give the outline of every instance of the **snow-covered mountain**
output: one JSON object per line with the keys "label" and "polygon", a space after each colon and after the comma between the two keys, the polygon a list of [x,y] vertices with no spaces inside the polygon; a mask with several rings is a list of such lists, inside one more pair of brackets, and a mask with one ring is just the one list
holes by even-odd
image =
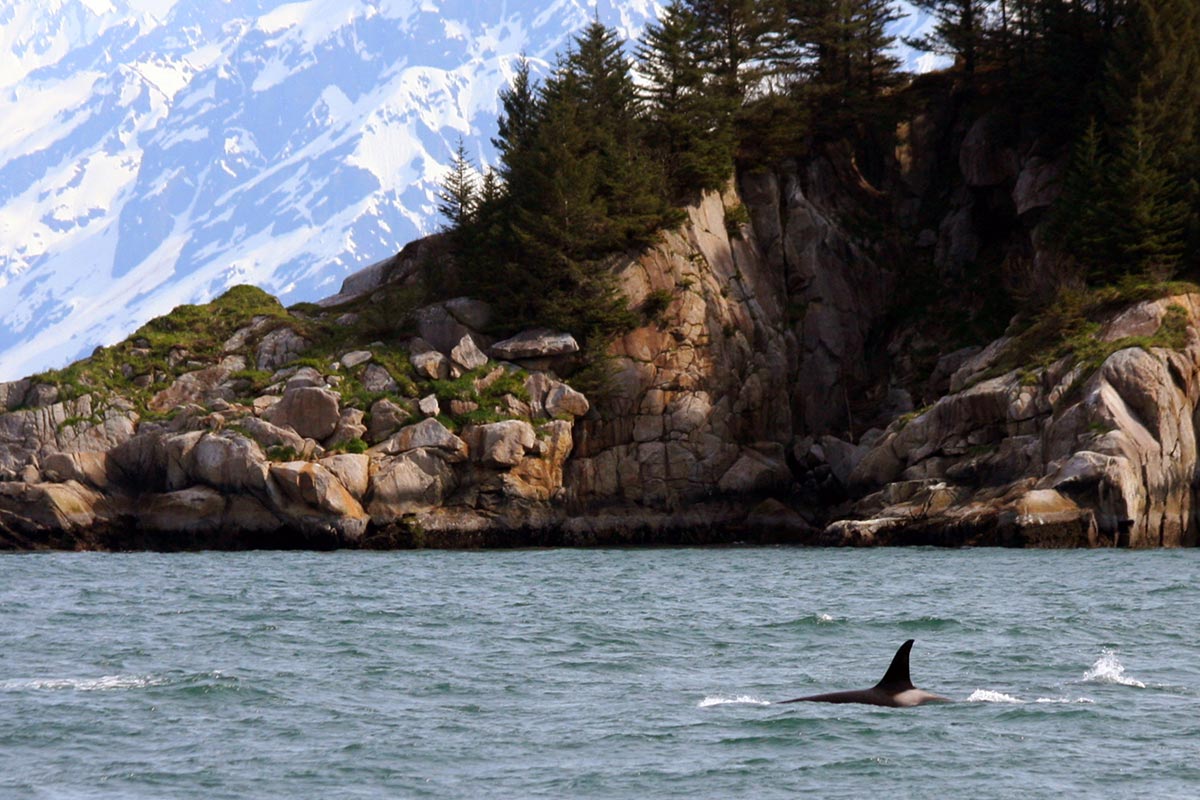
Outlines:
{"label": "snow-covered mountain", "polygon": [[[343,277],[437,227],[434,194],[459,136],[479,163],[491,160],[498,91],[507,82],[519,52],[547,62],[594,15],[633,38],[663,4],[657,0],[255,0],[5,0],[0,7],[0,206],[0,381],[64,364],[182,302],[205,301],[234,283],[258,284],[290,303],[335,293]],[[906,32],[923,19],[899,22]]]}

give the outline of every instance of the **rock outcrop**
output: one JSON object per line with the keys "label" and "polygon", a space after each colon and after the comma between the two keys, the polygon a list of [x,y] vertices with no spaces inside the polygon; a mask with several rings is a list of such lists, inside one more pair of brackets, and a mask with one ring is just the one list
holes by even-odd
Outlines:
{"label": "rock outcrop", "polygon": [[611,344],[609,385],[590,398],[571,385],[581,359],[579,343],[567,332],[535,328],[496,340],[489,305],[470,297],[404,307],[427,264],[446,265],[445,241],[433,236],[347,279],[338,296],[289,311],[250,288],[147,328],[68,371],[0,385],[0,548],[461,547],[779,541],[834,545],[1177,546],[1197,544],[1200,294],[1180,293],[1108,310],[1095,324],[1088,352],[1013,362],[1022,344],[1020,324],[992,342],[938,342],[937,333],[895,322],[900,264],[919,258],[950,284],[966,279],[984,253],[1003,252],[1044,272],[1038,241],[1042,215],[1055,198],[1063,158],[1023,140],[994,112],[970,119],[941,108],[903,122],[894,153],[882,159],[872,185],[849,152],[831,147],[805,161],[750,173],[688,208],[686,221],[645,251],[613,261],[618,285],[645,322]]}
{"label": "rock outcrop", "polygon": [[[415,546],[425,526],[478,530],[514,529],[551,515],[550,506],[562,500],[564,465],[573,448],[572,422],[591,408],[585,397],[552,376],[491,362],[473,338],[488,338],[467,328],[440,356],[448,370],[406,372],[407,352],[430,353],[431,344],[412,338],[406,350],[380,344],[321,356],[318,336],[302,333],[304,322],[266,324],[259,316],[224,339],[219,351],[176,359],[175,376],[165,373],[143,387],[130,380],[125,395],[98,386],[72,399],[59,401],[60,388],[27,380],[0,386],[0,548],[114,548]],[[138,360],[153,355],[150,340],[137,336],[82,369],[79,390],[107,375],[133,373],[137,369],[110,369],[109,356]],[[423,315],[444,320],[447,306],[473,321],[486,321],[486,311],[476,302],[450,301]],[[247,362],[256,355],[280,370],[256,378]],[[442,417],[439,400],[462,411],[454,417]]]}

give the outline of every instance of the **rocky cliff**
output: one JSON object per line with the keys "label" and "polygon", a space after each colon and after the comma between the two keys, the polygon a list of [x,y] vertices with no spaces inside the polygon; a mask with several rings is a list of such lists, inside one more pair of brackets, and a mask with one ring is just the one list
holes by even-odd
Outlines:
{"label": "rocky cliff", "polygon": [[[422,274],[445,267],[444,244],[433,236],[348,279],[334,298],[289,309],[247,286],[203,307],[184,307],[66,369],[0,386],[0,548],[87,548],[496,546],[662,542],[777,541],[846,545],[903,544],[1054,546],[1172,546],[1196,544],[1197,421],[1200,398],[1200,296],[1184,287],[1155,287],[1093,303],[1058,328],[1019,317],[999,339],[952,333],[948,320],[986,316],[988,296],[971,288],[983,265],[1040,276],[1042,216],[1053,200],[1060,156],[996,115],[945,111],[903,121],[894,151],[866,166],[849,147],[832,147],[777,169],[746,171],[722,193],[708,193],[687,209],[687,220],[645,251],[613,262],[623,292],[645,321],[612,344],[609,381],[590,399],[571,387],[579,347],[567,333],[535,329],[498,341],[488,304],[467,298],[422,303]],[[935,301],[913,310],[915,275],[927,275]]]}

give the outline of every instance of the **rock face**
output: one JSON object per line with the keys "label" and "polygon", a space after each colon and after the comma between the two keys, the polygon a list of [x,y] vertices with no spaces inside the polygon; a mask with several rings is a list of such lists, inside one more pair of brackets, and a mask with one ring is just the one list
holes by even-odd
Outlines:
{"label": "rock face", "polygon": [[[151,355],[149,342],[134,341],[129,363],[113,367],[130,380],[129,396],[32,379],[0,385],[0,548],[509,546],[662,542],[779,541],[837,545],[1176,546],[1197,544],[1200,394],[1200,294],[1140,302],[1106,319],[1094,336],[1113,351],[1092,363],[1067,356],[1047,366],[1008,368],[1014,338],[950,347],[888,325],[896,303],[895,266],[917,251],[940,276],[961,276],[990,250],[1018,254],[1037,268],[1040,218],[1056,196],[1062,154],[1035,151],[997,114],[967,120],[925,113],[902,123],[897,148],[871,184],[849,153],[830,148],[804,162],[747,174],[687,209],[687,220],[644,252],[614,261],[614,272],[630,306],[657,312],[611,345],[607,391],[589,397],[570,385],[580,346],[569,333],[535,328],[497,342],[483,333],[493,321],[488,304],[465,297],[433,303],[375,333],[390,312],[388,287],[415,285],[422,264],[444,258],[444,242],[434,236],[350,278],[318,319],[271,308],[216,336],[219,354],[200,363],[192,346]],[[320,347],[321,327],[349,330],[374,317],[371,336]],[[882,220],[911,240],[902,254],[894,236],[866,237],[857,229]],[[924,378],[914,381],[916,352],[926,360]]]}
{"label": "rock face", "polygon": [[[536,413],[528,403],[521,405],[522,418],[465,426],[455,434],[439,416],[437,393],[426,396],[429,417],[413,421],[416,397],[374,400],[368,411],[352,406],[336,388],[351,376],[368,392],[396,392],[400,385],[371,352],[350,350],[325,374],[310,366],[280,370],[269,389],[283,392],[241,398],[231,376],[246,365],[242,355],[228,354],[212,366],[184,372],[147,400],[169,419],[143,423],[130,403],[117,396],[100,401],[92,394],[61,402],[29,381],[3,385],[4,412],[0,416],[0,549],[113,548],[414,546],[422,529],[515,530],[552,514],[551,504],[562,500],[565,463],[572,450],[574,413],[585,414],[590,407],[586,397],[549,376],[534,372],[527,381],[541,391]],[[506,367],[490,364],[469,334],[453,343],[455,368],[479,370],[482,392],[506,375]],[[275,334],[251,324],[224,343],[225,349],[257,350]],[[473,401],[453,398],[449,404],[473,413],[489,395]],[[461,303],[460,313],[486,318],[478,304]],[[335,452],[355,444],[365,449],[364,436],[376,444],[366,452]],[[503,413],[494,397],[489,413]]]}
{"label": "rock face", "polygon": [[1137,547],[1196,545],[1195,491],[1199,475],[1195,421],[1200,404],[1200,295],[1186,295],[1142,303],[1106,325],[1098,338],[1118,343],[1132,331],[1154,334],[1170,313],[1186,319],[1186,345],[1176,348],[1125,347],[1109,355],[1097,370],[1070,369],[1066,359],[1032,373],[1019,370],[988,378],[986,351],[960,368],[960,388],[910,420],[895,421],[856,465],[849,480],[864,496],[852,509],[861,520],[836,523],[825,532],[830,543],[933,543],[952,535],[963,543],[1085,546],[1105,543]]}
{"label": "rock face", "polygon": [[[619,273],[624,291],[635,306],[655,292],[668,292],[672,299],[659,319],[624,336],[613,348],[615,385],[607,419],[585,418],[567,482],[577,501],[594,507],[618,499],[660,509],[676,509],[712,496],[765,492],[791,483],[785,452],[798,432],[842,430],[846,424],[844,396],[864,361],[865,343],[874,319],[882,315],[890,277],[852,247],[825,204],[836,169],[824,161],[803,175],[743,177],[742,192],[711,193],[689,211],[689,223]],[[752,222],[731,232],[726,213],[745,200]],[[831,264],[827,253],[844,253]]]}

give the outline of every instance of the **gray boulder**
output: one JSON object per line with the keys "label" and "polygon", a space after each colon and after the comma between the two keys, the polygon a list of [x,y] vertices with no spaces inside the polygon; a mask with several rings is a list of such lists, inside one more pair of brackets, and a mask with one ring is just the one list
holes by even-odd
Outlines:
{"label": "gray boulder", "polygon": [[281,400],[263,413],[263,418],[275,425],[290,427],[303,437],[318,440],[324,440],[334,432],[340,420],[339,395],[331,390],[314,387],[302,387],[285,390]]}
{"label": "gray boulder", "polygon": [[310,342],[291,328],[286,326],[275,329],[263,337],[255,351],[257,368],[261,370],[276,370],[297,359],[311,346]]}
{"label": "gray boulder", "polygon": [[527,422],[516,420],[507,420],[499,422],[476,426],[470,429],[467,434],[473,459],[483,463],[498,466],[515,466],[525,459],[527,453],[536,447],[538,440],[533,427]]}
{"label": "gray boulder", "polygon": [[481,367],[487,364],[488,358],[478,347],[470,336],[464,336],[452,350],[450,354],[451,360],[465,371],[470,371]]}
{"label": "gray boulder", "polygon": [[370,408],[370,418],[366,435],[366,441],[371,444],[377,444],[393,434],[403,426],[411,417],[411,413],[391,400],[385,398],[377,401]]}

